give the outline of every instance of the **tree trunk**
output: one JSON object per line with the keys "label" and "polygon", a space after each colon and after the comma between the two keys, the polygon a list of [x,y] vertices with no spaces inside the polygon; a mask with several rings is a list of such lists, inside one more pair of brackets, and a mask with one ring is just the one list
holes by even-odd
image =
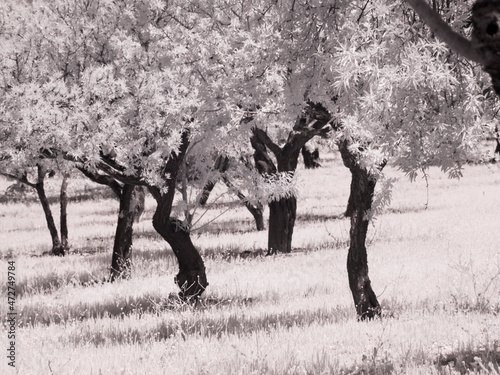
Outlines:
{"label": "tree trunk", "polygon": [[296,217],[297,202],[295,197],[291,197],[289,198],[284,198],[270,202],[269,207],[270,211],[269,218],[268,247],[268,255],[273,255],[279,252],[286,253],[291,253],[292,236]]}
{"label": "tree trunk", "polygon": [[306,169],[314,169],[320,167],[320,165],[318,161],[319,159],[319,151],[317,148],[313,151],[309,150],[309,149],[306,144],[303,148],[302,146],[301,152],[303,157],[304,163]]}
{"label": "tree trunk", "polygon": [[250,212],[254,218],[257,231],[261,231],[265,230],[265,227],[263,213],[263,207],[260,203],[255,205],[245,201],[245,205]]}
{"label": "tree trunk", "polygon": [[64,250],[61,244],[58,233],[51,210],[44,188],[44,181],[46,172],[43,168],[39,166],[38,169],[38,177],[37,182],[34,186],[36,190],[42,206],[45,216],[48,228],[51,236],[52,242],[52,254],[59,256],[64,256]]}
{"label": "tree trunk", "polygon": [[133,191],[132,196],[132,201],[131,205],[133,209],[134,215],[134,222],[139,222],[145,208],[145,196],[146,192],[144,187],[142,186],[136,186]]}
{"label": "tree trunk", "polygon": [[174,219],[170,219],[166,225],[163,225],[163,220],[155,214],[153,221],[153,225],[157,231],[170,245],[178,261],[179,267],[179,271],[174,281],[182,291],[178,295],[183,299],[190,299],[199,297],[204,291],[208,285],[204,263],[199,253],[192,243],[189,232],[184,229],[181,221]]}
{"label": "tree trunk", "polygon": [[189,144],[188,132],[184,132],[182,136],[182,143],[177,154],[171,154],[164,171],[165,175],[169,177],[166,181],[166,193],[154,186],[147,186],[157,202],[157,207],[153,219],[153,225],[155,229],[170,245],[178,261],[179,267],[179,272],[175,278],[175,282],[181,290],[179,296],[183,299],[188,300],[198,298],[204,291],[208,285],[204,263],[199,253],[192,243],[189,232],[184,229],[180,221],[170,217],[175,191],[176,179],[187,148]]}
{"label": "tree trunk", "polygon": [[125,184],[122,189],[122,192],[120,196],[120,203],[118,219],[114,243],[111,268],[111,276],[110,281],[112,282],[118,279],[128,279],[131,275],[131,269],[132,263],[131,259],[132,247],[133,225],[135,216],[135,206],[133,197],[135,188],[133,185]]}
{"label": "tree trunk", "polygon": [[[205,206],[212,191],[216,184],[219,177],[217,179],[208,181],[203,188],[202,193],[200,197],[198,202],[201,206]],[[217,171],[222,174],[228,170],[229,166],[229,159],[227,156],[219,155],[216,159],[213,169]]]}
{"label": "tree trunk", "polygon": [[351,181],[350,190],[350,196],[349,194],[348,202],[345,213],[344,214],[345,217],[352,217],[354,210],[354,205],[353,198],[354,200],[355,191],[353,191],[357,188],[355,184]]}
{"label": "tree trunk", "polygon": [[[302,114],[298,117],[292,131],[289,134],[285,144],[281,147],[270,139],[264,129],[253,128],[253,134],[251,138],[251,143],[254,150],[254,159],[256,167],[260,174],[265,177],[272,175],[278,172],[293,175],[297,167],[300,150],[315,136],[327,136],[331,128],[329,124],[331,117],[327,110],[320,104],[308,103]],[[286,197],[269,202],[270,214],[269,219],[268,254],[274,254],[278,252],[291,253],[292,236],[296,215],[297,202],[295,197]],[[277,169],[267,152],[268,148],[276,157]]]}
{"label": "tree trunk", "polygon": [[349,168],[352,176],[351,186],[352,211],[351,215],[350,242],[347,260],[347,265],[349,284],[352,293],[358,316],[361,320],[374,318],[376,316],[380,316],[381,309],[376,296],[372,289],[370,280],[368,274],[368,268],[366,244],[366,239],[369,221],[366,215],[371,208],[372,204],[376,181],[365,168],[360,167],[358,163],[357,156],[349,151],[347,141],[340,141],[339,148],[345,166]]}
{"label": "tree trunk", "polygon": [[69,250],[68,236],[67,215],[68,196],[67,198],[68,174],[63,174],[63,179],[61,184],[60,193],[60,219],[61,241],[61,245],[64,250]]}
{"label": "tree trunk", "polygon": [[210,195],[214,188],[216,184],[216,181],[208,181],[204,186],[198,203],[202,206],[205,206],[210,196]]}
{"label": "tree trunk", "polygon": [[236,194],[240,201],[244,203],[245,207],[247,208],[254,218],[256,226],[257,231],[261,231],[265,229],[263,214],[264,208],[260,202],[253,204],[247,200],[247,197],[240,191],[236,189],[226,176],[224,175],[223,180],[227,187],[236,191]]}

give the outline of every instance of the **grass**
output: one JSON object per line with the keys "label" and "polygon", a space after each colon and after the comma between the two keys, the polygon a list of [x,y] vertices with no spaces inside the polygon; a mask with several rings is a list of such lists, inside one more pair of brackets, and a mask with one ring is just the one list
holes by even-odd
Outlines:
{"label": "grass", "polygon": [[[396,171],[388,169],[389,176],[401,178],[395,188],[391,207],[369,229],[369,260],[371,281],[383,308],[384,319],[358,323],[347,282],[346,260],[349,224],[342,216],[349,190],[349,174],[337,157],[329,154],[320,170],[300,170],[298,213],[292,254],[264,257],[268,233],[255,231],[251,217],[244,207],[237,206],[193,235],[193,241],[205,258],[210,287],[195,306],[178,301],[173,278],[177,271],[176,261],[167,244],[155,233],[150,223],[155,203],[148,197],[145,214],[135,228],[133,279],[106,284],[118,203],[84,179],[71,181],[73,198],[69,207],[71,252],[64,258],[40,256],[51,244],[38,203],[9,202],[0,204],[1,268],[7,270],[7,259],[16,259],[18,323],[16,342],[16,368],[13,372],[2,359],[2,373],[35,374],[452,374],[479,373],[499,374],[500,370],[500,260],[497,209],[500,205],[498,168],[494,166],[469,166],[462,181],[449,180],[435,169],[430,171],[429,208],[424,180],[411,184]],[[200,224],[231,206],[229,196],[212,205]],[[6,272],[2,271],[0,288],[6,296]],[[2,303],[0,311],[5,317],[8,304]],[[49,194],[57,196],[57,180]],[[0,194],[9,184],[0,181]]]}

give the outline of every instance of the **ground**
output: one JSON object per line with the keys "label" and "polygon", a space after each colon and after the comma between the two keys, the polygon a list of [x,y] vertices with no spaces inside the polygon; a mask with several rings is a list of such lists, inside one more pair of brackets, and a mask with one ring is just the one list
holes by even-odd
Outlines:
{"label": "ground", "polygon": [[[135,227],[133,279],[110,284],[101,282],[108,276],[118,204],[107,192],[78,177],[70,182],[69,231],[71,250],[67,257],[40,256],[51,247],[40,204],[31,196],[20,202],[0,203],[1,288],[4,302],[0,304],[0,314],[7,316],[7,261],[15,259],[17,292],[16,369],[7,366],[7,358],[1,359],[1,374],[403,374],[464,373],[467,369],[496,374],[500,360],[500,233],[498,226],[500,171],[497,165],[467,166],[462,180],[450,180],[438,170],[431,169],[428,190],[423,178],[411,183],[399,172],[388,167],[388,176],[397,177],[391,206],[377,218],[369,230],[368,254],[372,284],[383,308],[383,319],[358,323],[347,281],[346,263],[349,223],[343,216],[349,191],[349,174],[336,154],[323,157],[321,169],[299,171],[298,217],[293,240],[293,254],[263,257],[268,233],[255,231],[249,211],[223,195],[200,220],[192,240],[205,258],[210,285],[198,305],[185,305],[176,299],[177,288],[173,281],[177,266],[169,247],[153,230],[151,220],[155,203],[149,197],[145,213]],[[49,185],[52,197],[57,195],[57,179]],[[11,182],[0,180],[0,196]],[[1,341],[8,347],[6,330]],[[226,210],[214,223],[208,221]],[[52,205],[57,218],[57,205]]]}

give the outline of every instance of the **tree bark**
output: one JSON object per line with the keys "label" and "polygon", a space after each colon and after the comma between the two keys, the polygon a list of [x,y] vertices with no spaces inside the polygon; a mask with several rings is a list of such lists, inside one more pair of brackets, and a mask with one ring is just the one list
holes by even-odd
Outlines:
{"label": "tree bark", "polygon": [[179,296],[183,299],[187,300],[199,297],[204,291],[208,285],[204,263],[199,253],[192,243],[189,232],[183,228],[181,221],[174,219],[169,219],[166,224],[160,216],[155,213],[153,220],[153,224],[158,233],[169,243],[178,261],[179,271],[174,280],[181,290]]}
{"label": "tree bark", "polygon": [[351,180],[350,190],[350,194],[349,196],[347,205],[346,210],[344,214],[344,216],[349,218],[352,217],[354,210],[354,201],[353,201],[355,193],[353,190],[357,189],[356,184],[354,184]]}
{"label": "tree bark", "polygon": [[352,176],[351,183],[351,188],[352,210],[350,217],[351,221],[350,234],[350,242],[347,260],[347,265],[349,284],[358,316],[360,320],[371,319],[381,314],[381,309],[376,296],[371,286],[371,282],[368,275],[368,267],[366,243],[366,239],[369,221],[367,215],[372,206],[373,199],[376,182],[375,178],[364,168],[359,165],[356,155],[351,152],[348,147],[348,142],[344,140],[339,143],[339,148],[345,166],[349,168]]}
{"label": "tree bark", "polygon": [[68,199],[67,194],[68,178],[68,174],[64,173],[63,178],[61,185],[60,192],[60,219],[61,241],[61,246],[65,251],[69,249],[68,235],[67,214]]}
{"label": "tree bark", "polygon": [[42,166],[38,166],[38,172],[37,183],[33,186],[36,190],[42,206],[45,215],[47,226],[49,230],[51,236],[52,242],[52,254],[59,256],[64,256],[65,252],[61,244],[58,233],[52,213],[45,191],[44,186],[44,182],[46,171]]}
{"label": "tree bark", "polygon": [[134,221],[135,223],[139,222],[145,208],[145,196],[146,192],[144,187],[142,186],[135,186],[135,187],[132,194],[132,202],[131,204],[133,209],[134,215]]}
{"label": "tree bark", "polygon": [[312,151],[306,146],[308,145],[304,145],[304,147],[302,147],[301,152],[303,157],[304,163],[306,169],[314,169],[320,167],[320,165],[318,161],[319,159],[319,151],[317,148]]}
{"label": "tree bark", "polygon": [[175,282],[181,290],[179,296],[185,300],[196,299],[202,294],[208,285],[204,263],[199,253],[192,243],[189,232],[184,228],[179,220],[170,218],[175,191],[175,186],[178,173],[187,148],[189,144],[189,135],[187,131],[182,134],[182,143],[177,154],[172,154],[169,159],[162,174],[169,177],[166,181],[166,193],[164,190],[154,186],[147,186],[157,202],[157,207],[153,217],[153,225],[155,229],[170,245],[178,261],[179,267],[179,272],[175,278]]}
{"label": "tree bark", "polygon": [[274,255],[279,252],[286,253],[290,253],[292,249],[292,237],[296,216],[297,202],[295,197],[288,198],[283,198],[279,200],[271,201],[269,205],[270,212],[269,217],[268,246],[268,255]]}
{"label": "tree bark", "polygon": [[115,235],[112,259],[111,268],[111,274],[110,281],[112,282],[118,279],[129,279],[131,275],[132,259],[131,261],[133,234],[133,226],[135,215],[135,207],[133,198],[135,187],[129,184],[124,184],[120,197],[120,203],[117,227]]}

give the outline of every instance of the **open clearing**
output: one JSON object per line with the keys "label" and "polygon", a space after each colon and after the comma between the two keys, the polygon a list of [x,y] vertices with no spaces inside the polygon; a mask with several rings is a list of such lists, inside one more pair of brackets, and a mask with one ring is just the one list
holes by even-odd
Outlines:
{"label": "open clearing", "polygon": [[[16,259],[18,324],[16,342],[16,372],[9,368],[3,355],[1,373],[36,374],[423,374],[465,372],[466,368],[497,374],[500,360],[500,193],[500,172],[497,165],[467,166],[463,180],[450,180],[438,170],[430,170],[428,209],[426,182],[420,178],[413,184],[396,171],[389,169],[387,174],[401,179],[395,184],[392,204],[369,229],[368,254],[372,284],[383,307],[384,319],[370,322],[357,322],[345,268],[349,222],[342,217],[349,191],[349,173],[336,155],[328,155],[318,170],[299,170],[298,217],[294,234],[292,255],[262,256],[267,240],[267,232],[255,232],[250,214],[226,195],[210,206],[200,225],[230,207],[229,211],[193,235],[193,242],[204,256],[210,285],[197,306],[183,305],[176,298],[177,289],[173,281],[178,266],[167,245],[152,229],[153,200],[148,197],[145,213],[135,227],[133,279],[112,284],[100,282],[108,275],[118,204],[105,191],[80,178],[70,182],[71,196],[80,198],[69,204],[70,255],[60,258],[39,255],[50,249],[50,239],[39,202],[0,203],[1,290],[6,297],[7,260]],[[8,306],[5,296],[0,311],[5,318]],[[0,195],[10,183],[2,179]],[[1,340],[7,348],[6,333]]]}

